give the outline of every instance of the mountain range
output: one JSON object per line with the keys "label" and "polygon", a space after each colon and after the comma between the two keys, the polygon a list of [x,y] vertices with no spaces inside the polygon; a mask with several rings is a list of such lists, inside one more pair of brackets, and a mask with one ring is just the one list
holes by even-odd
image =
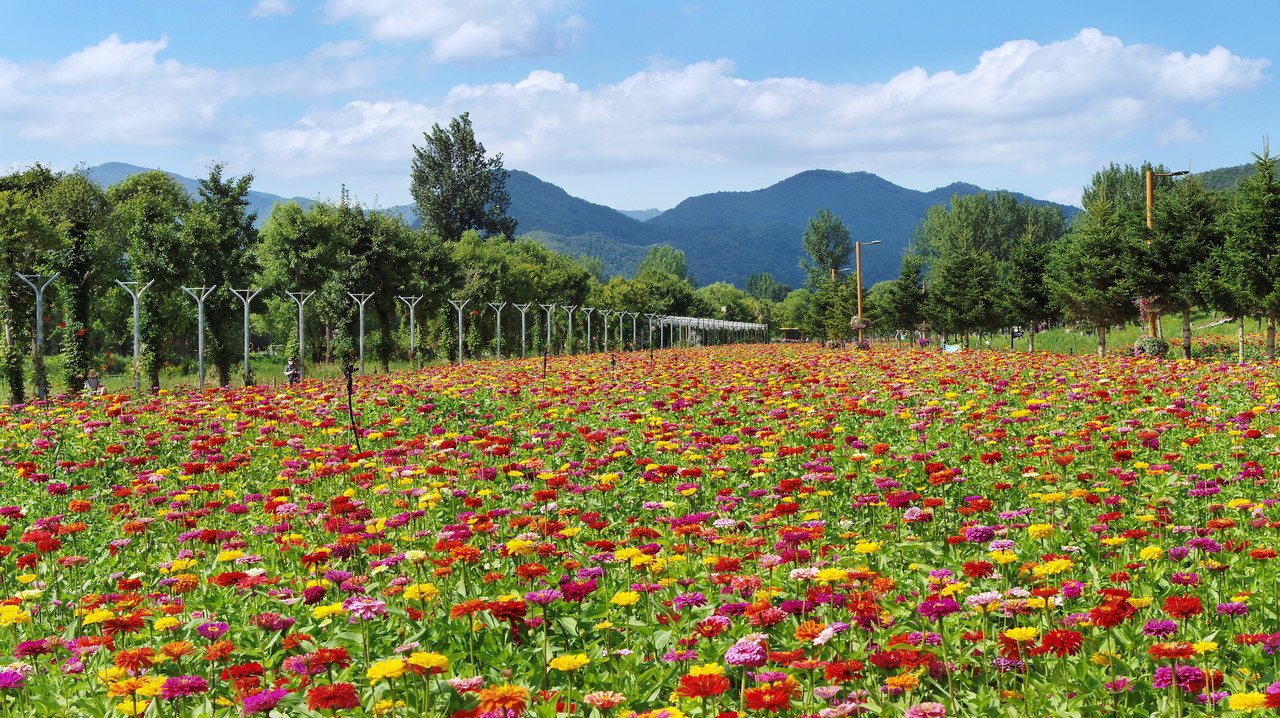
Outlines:
{"label": "mountain range", "polygon": [[[810,217],[826,206],[844,221],[855,241],[884,243],[863,253],[864,286],[895,278],[911,238],[929,207],[947,203],[952,197],[989,191],[960,181],[928,192],[906,189],[868,172],[805,171],[758,191],[718,192],[688,198],[667,211],[647,210],[623,212],[571,196],[561,188],[523,171],[512,169],[506,186],[511,199],[509,212],[518,222],[520,232],[559,252],[600,257],[607,275],[630,275],[651,246],[665,244],[684,251],[691,274],[700,285],[722,280],[743,287],[750,274],[767,271],[784,283],[798,288],[806,278],[798,263],[803,253],[800,240]],[[89,176],[107,187],[146,169],[114,161],[88,169]],[[314,200],[251,191],[248,199],[261,224],[276,202],[294,200],[305,206]],[[387,208],[416,224],[412,204]],[[194,194],[198,180],[168,173]],[[1057,204],[1070,218],[1079,208]],[[1020,202],[1049,203],[1014,193]]]}

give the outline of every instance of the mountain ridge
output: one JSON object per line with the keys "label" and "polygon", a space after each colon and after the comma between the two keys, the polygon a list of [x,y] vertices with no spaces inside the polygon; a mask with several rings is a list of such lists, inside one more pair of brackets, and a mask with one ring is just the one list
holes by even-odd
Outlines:
{"label": "mountain ridge", "polygon": [[[768,271],[785,284],[800,286],[806,278],[798,263],[803,253],[800,239],[810,218],[825,206],[842,218],[856,242],[881,242],[884,246],[863,253],[864,286],[896,277],[902,256],[928,207],[948,203],[952,197],[992,191],[959,181],[927,192],[900,187],[872,173],[809,169],[758,190],[714,192],[687,198],[668,211],[644,210],[654,214],[644,219],[570,195],[565,190],[530,173],[511,169],[506,187],[511,198],[509,213],[518,220],[518,231],[555,250],[577,256],[600,256],[607,274],[630,275],[651,246],[665,244],[684,251],[691,275],[702,283],[726,281],[742,287],[751,274]],[[87,169],[90,177],[107,186],[148,169],[115,161]],[[317,200],[300,197],[288,198],[253,189],[248,198],[260,226],[276,202],[296,201],[305,206]],[[1014,192],[1018,201],[1054,205],[1070,217],[1080,209],[1036,199]],[[405,217],[415,227],[418,223],[411,204],[383,208]],[[195,195],[198,180],[167,172]]]}

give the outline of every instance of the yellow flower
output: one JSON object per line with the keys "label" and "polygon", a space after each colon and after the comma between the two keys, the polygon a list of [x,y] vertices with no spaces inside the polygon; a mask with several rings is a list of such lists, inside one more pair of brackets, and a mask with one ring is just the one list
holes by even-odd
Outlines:
{"label": "yellow flower", "polygon": [[507,542],[506,547],[508,555],[515,556],[525,555],[533,552],[536,544],[534,542],[520,539],[513,539]]}
{"label": "yellow flower", "polygon": [[1003,565],[1011,563],[1014,561],[1018,560],[1018,555],[1010,551],[993,551],[988,554],[992,561],[998,564]]}
{"label": "yellow flower", "polygon": [[337,603],[328,605],[318,606],[313,609],[313,617],[319,621],[334,615],[340,615],[346,612],[341,603]]}
{"label": "yellow flower", "polygon": [[216,560],[218,562],[228,562],[233,561],[244,556],[246,554],[242,551],[234,550],[220,552]]}
{"label": "yellow flower", "polygon": [[856,553],[867,554],[873,553],[881,549],[883,545],[883,542],[860,541],[855,545],[854,550]]}
{"label": "yellow flower", "polygon": [[1014,627],[1003,632],[1004,637],[1017,642],[1022,642],[1034,640],[1038,634],[1038,629],[1034,627]]}
{"label": "yellow flower", "polygon": [[394,710],[392,709],[404,708],[407,704],[403,701],[395,701],[394,706],[391,700],[387,699],[383,699],[373,706],[372,711],[374,715],[384,715]]}
{"label": "yellow flower", "polygon": [[1193,643],[1193,648],[1197,654],[1206,654],[1217,650],[1219,646],[1218,642],[1206,641]]}
{"label": "yellow flower", "polygon": [[1069,570],[1075,566],[1074,562],[1067,559],[1053,559],[1036,567],[1034,571],[1037,575],[1046,576],[1054,575]]}
{"label": "yellow flower", "polygon": [[576,670],[590,663],[590,659],[584,654],[570,654],[557,657],[551,660],[549,666],[553,669],[568,672]]}
{"label": "yellow flower", "polygon": [[1040,496],[1040,500],[1044,503],[1058,503],[1066,499],[1066,494],[1062,492],[1054,492]]}
{"label": "yellow flower", "polygon": [[1133,608],[1144,608],[1150,605],[1154,601],[1153,597],[1131,597],[1126,600]]}
{"label": "yellow flower", "polygon": [[1117,654],[1109,652],[1097,652],[1091,656],[1090,661],[1100,666],[1106,667],[1112,665],[1113,659],[1118,658]]}
{"label": "yellow flower", "polygon": [[393,660],[382,661],[374,664],[368,668],[366,674],[371,684],[375,684],[382,679],[394,679],[403,676],[406,670],[407,665],[404,659],[391,659]]}
{"label": "yellow flower", "polygon": [[614,624],[610,621],[603,621],[593,625],[593,628],[597,630],[606,630],[614,627]]}
{"label": "yellow flower", "polygon": [[720,664],[714,663],[709,663],[691,668],[688,672],[688,676],[720,675],[724,675],[724,668]]}
{"label": "yellow flower", "polygon": [[426,601],[436,598],[440,592],[438,588],[432,584],[428,583],[423,583],[407,586],[404,591],[404,597],[409,600],[417,600]]}
{"label": "yellow flower", "polygon": [[144,714],[152,702],[148,700],[125,700],[115,706],[116,710],[127,716],[135,716]]}
{"label": "yellow flower", "polygon": [[1229,700],[1229,708],[1233,710],[1241,710],[1247,712],[1251,712],[1259,708],[1265,707],[1266,701],[1266,697],[1263,693],[1236,693],[1232,694]]}
{"label": "yellow flower", "polygon": [[165,616],[154,621],[152,626],[154,631],[165,631],[183,624],[181,620],[170,616]]}
{"label": "yellow flower", "polygon": [[611,603],[620,606],[632,606],[640,600],[640,593],[629,591],[623,591],[615,594],[611,599]]}
{"label": "yellow flower", "polygon": [[1146,546],[1139,553],[1139,557],[1141,560],[1148,561],[1160,559],[1164,555],[1164,550],[1158,546]]}
{"label": "yellow flower", "polygon": [[848,572],[842,569],[834,568],[826,568],[819,571],[816,577],[816,581],[827,583],[833,583],[846,580],[848,576]]}
{"label": "yellow flower", "polygon": [[1029,535],[1035,539],[1042,539],[1052,534],[1054,530],[1053,526],[1049,524],[1032,524],[1027,530]]}
{"label": "yellow flower", "polygon": [[0,606],[0,626],[8,626],[16,624],[31,624],[31,614],[21,610],[18,606],[8,605]]}
{"label": "yellow flower", "polygon": [[414,652],[409,656],[408,661],[409,665],[419,667],[430,671],[433,669],[447,669],[449,664],[448,658],[442,654],[425,652]]}

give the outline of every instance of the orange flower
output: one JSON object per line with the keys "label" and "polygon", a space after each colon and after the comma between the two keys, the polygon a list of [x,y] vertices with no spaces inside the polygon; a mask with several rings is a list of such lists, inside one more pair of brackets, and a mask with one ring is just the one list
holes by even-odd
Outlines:
{"label": "orange flower", "polygon": [[142,647],[142,648],[127,650],[122,650],[115,655],[114,662],[117,668],[129,671],[136,671],[143,668],[147,668],[152,666],[154,662],[155,652],[151,647]]}
{"label": "orange flower", "polygon": [[507,684],[483,689],[479,691],[479,709],[481,713],[493,711],[499,711],[505,714],[505,709],[509,709],[518,715],[526,710],[529,693],[526,689],[514,685]]}
{"label": "orange flower", "polygon": [[204,648],[204,653],[203,660],[208,661],[218,661],[227,658],[234,650],[234,646],[230,641],[222,640],[214,643]]}
{"label": "orange flower", "polygon": [[810,642],[822,632],[826,628],[825,624],[820,623],[812,620],[807,620],[796,628],[794,632],[794,638],[799,641]]}
{"label": "orange flower", "polygon": [[194,653],[195,651],[194,645],[188,641],[176,641],[165,644],[161,649],[159,653],[171,659],[178,659]]}
{"label": "orange flower", "polygon": [[484,610],[487,604],[482,600],[469,600],[452,606],[450,610],[450,618],[459,618],[468,616],[479,611]]}

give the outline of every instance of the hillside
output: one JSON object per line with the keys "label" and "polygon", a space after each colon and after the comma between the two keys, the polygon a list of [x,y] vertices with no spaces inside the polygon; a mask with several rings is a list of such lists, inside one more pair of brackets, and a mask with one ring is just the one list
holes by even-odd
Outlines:
{"label": "hillside", "polygon": [[[806,279],[799,267],[802,235],[810,217],[826,206],[843,219],[855,241],[884,243],[863,252],[864,286],[897,277],[901,258],[928,207],[949,202],[951,197],[988,191],[968,183],[955,183],[927,192],[906,189],[868,172],[806,171],[759,190],[714,193],[688,198],[668,211],[647,210],[635,213],[649,218],[646,222],[613,209],[571,196],[561,188],[524,171],[511,170],[507,188],[511,198],[510,213],[518,220],[520,232],[561,253],[600,257],[608,274],[631,275],[651,245],[668,244],[685,252],[691,274],[701,285],[723,280],[742,287],[751,274],[768,270],[782,283],[798,288]],[[115,162],[89,168],[90,177],[108,186],[147,168]],[[288,198],[256,190],[248,198],[261,226],[275,204]],[[417,225],[412,204],[387,208]],[[198,181],[168,172],[194,195]],[[1060,205],[1069,217],[1079,209]],[[295,197],[304,207],[313,200]],[[1015,193],[1020,201],[1037,201]]]}

